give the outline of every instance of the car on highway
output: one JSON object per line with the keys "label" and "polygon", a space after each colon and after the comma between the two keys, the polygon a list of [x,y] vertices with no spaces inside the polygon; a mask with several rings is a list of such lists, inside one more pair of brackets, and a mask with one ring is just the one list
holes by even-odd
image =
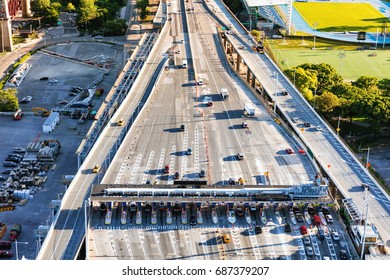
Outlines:
{"label": "car on highway", "polygon": [[308,256],[313,256],[314,252],[313,253],[313,248],[309,246],[307,246],[305,247],[306,253]]}
{"label": "car on highway", "polygon": [[190,218],[190,224],[191,226],[195,226],[196,224],[196,219],[195,215],[191,215]]}
{"label": "car on highway", "polygon": [[243,122],[242,125],[243,128],[248,128],[248,123],[247,122]]}
{"label": "car on highway", "polygon": [[180,131],[185,131],[185,125],[183,123],[180,127]]}
{"label": "car on highway", "polygon": [[303,243],[306,245],[310,245],[311,243],[310,237],[308,236],[304,236],[303,239]]}
{"label": "car on highway", "polygon": [[233,178],[229,178],[228,182],[230,186],[231,185],[235,185],[236,183],[235,179]]}
{"label": "car on highway", "polygon": [[206,176],[204,175],[206,175],[204,170],[201,170],[199,174],[199,176],[202,178]]}
{"label": "car on highway", "polygon": [[322,131],[322,127],[320,126],[316,126],[316,130],[318,131]]}
{"label": "car on highway", "polygon": [[286,223],[284,227],[286,233],[287,232],[291,232],[291,225],[287,223]]}
{"label": "car on highway", "polygon": [[294,154],[294,151],[290,148],[286,148],[286,152],[289,154]]}
{"label": "car on highway", "polygon": [[124,120],[122,119],[120,119],[117,124],[119,126],[123,126],[124,124]]}
{"label": "car on highway", "polygon": [[332,233],[332,237],[334,241],[339,241],[340,240],[340,236],[338,232],[339,231],[333,231]]}
{"label": "car on highway", "polygon": [[300,231],[302,235],[307,234],[307,227],[303,225],[300,227]]}
{"label": "car on highway", "polygon": [[14,170],[10,169],[6,169],[4,170],[0,173],[5,175],[12,174],[10,173]]}
{"label": "car on highway", "polygon": [[347,250],[340,250],[339,254],[340,260],[348,260],[348,255],[346,251]]}
{"label": "car on highway", "polygon": [[307,127],[311,127],[311,124],[308,122],[304,122],[304,126]]}
{"label": "car on highway", "polygon": [[330,260],[330,257],[326,256],[323,256],[323,260]]}
{"label": "car on highway", "polygon": [[255,226],[255,233],[257,234],[261,234],[262,232],[262,227],[260,226]]}
{"label": "car on highway", "polygon": [[228,234],[224,234],[222,238],[223,238],[224,243],[230,243],[231,241],[230,235]]}
{"label": "car on highway", "polygon": [[92,170],[93,173],[98,173],[100,170],[100,166],[97,164],[96,163]]}
{"label": "car on highway", "polygon": [[199,85],[203,85],[204,83],[202,79],[199,79],[197,83]]}
{"label": "car on highway", "polygon": [[244,154],[242,153],[237,153],[237,159],[240,160],[244,159]]}
{"label": "car on highway", "polygon": [[325,220],[326,218],[327,223],[333,223],[333,219],[331,215],[330,214],[326,214],[328,215],[325,215]]}
{"label": "car on highway", "polygon": [[58,83],[58,80],[56,79],[51,79],[50,78],[49,83]]}
{"label": "car on highway", "polygon": [[6,178],[0,175],[0,181],[4,181],[5,179]]}
{"label": "car on highway", "polygon": [[296,117],[295,117],[291,120],[295,123],[298,123],[299,121],[300,120]]}
{"label": "car on highway", "polygon": [[174,177],[175,179],[179,179],[180,177],[180,176],[179,172],[175,172]]}
{"label": "car on highway", "polygon": [[186,152],[187,155],[192,155],[192,148],[188,148]]}
{"label": "car on highway", "polygon": [[101,35],[97,35],[92,38],[94,39],[103,39],[103,36]]}
{"label": "car on highway", "polygon": [[169,165],[165,165],[164,169],[164,173],[169,173],[170,169]]}
{"label": "car on highway", "polygon": [[41,81],[46,80],[50,79],[48,78],[50,77],[44,76],[40,78]]}
{"label": "car on highway", "polygon": [[65,100],[63,100],[59,102],[59,105],[65,105],[69,103],[69,101]]}
{"label": "car on highway", "polygon": [[319,230],[318,228],[317,235],[319,239],[320,240],[324,240],[325,238],[325,234],[324,230],[320,228]]}
{"label": "car on highway", "polygon": [[281,93],[281,95],[286,96],[288,95],[288,92],[286,90],[282,90]]}

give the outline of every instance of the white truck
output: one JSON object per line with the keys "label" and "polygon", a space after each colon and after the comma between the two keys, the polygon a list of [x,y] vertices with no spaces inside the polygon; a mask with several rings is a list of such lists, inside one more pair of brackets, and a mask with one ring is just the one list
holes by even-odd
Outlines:
{"label": "white truck", "polygon": [[244,107],[244,111],[246,112],[246,115],[250,116],[254,116],[255,114],[255,107],[250,103],[246,103]]}
{"label": "white truck", "polygon": [[221,88],[220,93],[222,100],[226,100],[229,96],[229,93],[227,89],[225,88]]}

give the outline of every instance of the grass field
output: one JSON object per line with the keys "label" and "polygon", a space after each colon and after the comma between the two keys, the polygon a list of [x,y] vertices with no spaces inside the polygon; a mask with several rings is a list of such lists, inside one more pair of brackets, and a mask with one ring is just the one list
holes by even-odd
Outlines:
{"label": "grass field", "polygon": [[[316,42],[316,49],[312,51],[313,41],[305,40],[306,46],[299,47],[299,43],[302,43],[302,40],[296,39],[289,39],[285,41],[281,40],[269,40],[270,46],[279,65],[282,69],[290,68],[305,63],[327,63],[333,67],[346,81],[351,81],[355,80],[361,76],[371,76],[379,78],[377,79],[389,78],[390,68],[390,50],[380,48],[374,51],[370,50],[360,51],[356,50],[359,45],[343,45],[340,43],[336,43],[320,41]],[[375,52],[377,56],[368,56]]]}
{"label": "grass field", "polygon": [[307,24],[314,28],[314,23],[318,23],[316,27],[318,31],[328,32],[333,31],[339,32],[342,31],[357,31],[376,32],[378,28],[382,28],[384,22],[388,22],[390,20],[368,3],[354,3],[310,2],[294,2],[293,4],[295,8],[305,20]]}

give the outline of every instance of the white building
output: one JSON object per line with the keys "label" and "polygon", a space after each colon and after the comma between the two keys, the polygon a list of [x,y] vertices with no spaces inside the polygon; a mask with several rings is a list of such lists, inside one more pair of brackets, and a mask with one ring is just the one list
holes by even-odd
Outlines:
{"label": "white building", "polygon": [[59,122],[60,120],[59,113],[57,112],[52,112],[46,120],[43,125],[42,133],[50,133],[54,130],[56,126]]}

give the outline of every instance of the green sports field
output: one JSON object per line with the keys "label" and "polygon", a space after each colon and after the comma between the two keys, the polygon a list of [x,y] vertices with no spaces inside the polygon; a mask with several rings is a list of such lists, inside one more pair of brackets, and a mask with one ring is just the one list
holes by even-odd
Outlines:
{"label": "green sports field", "polygon": [[[315,64],[320,63],[326,63],[332,66],[344,78],[342,79],[352,81],[362,76],[369,76],[376,77],[379,79],[390,78],[390,50],[378,50],[374,51],[370,50],[361,51],[355,50],[347,50],[345,51],[337,49],[330,50],[325,48],[321,49],[317,48],[316,50],[308,49],[273,49],[275,58],[283,69],[289,68],[306,63],[311,63]],[[377,56],[371,56],[375,52]]]}
{"label": "green sports field", "polygon": [[382,28],[384,22],[388,22],[390,20],[368,3],[342,3],[338,2],[334,3],[330,2],[294,2],[293,4],[295,8],[304,19],[308,25],[314,28],[314,24],[317,23],[316,27],[318,31],[330,32],[331,31],[357,31],[376,32],[378,28]]}

